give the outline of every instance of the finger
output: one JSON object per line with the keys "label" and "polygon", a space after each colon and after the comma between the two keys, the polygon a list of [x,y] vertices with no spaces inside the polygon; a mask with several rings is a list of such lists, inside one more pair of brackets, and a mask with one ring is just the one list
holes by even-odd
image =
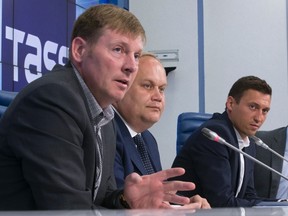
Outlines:
{"label": "finger", "polygon": [[164,209],[171,209],[172,207],[168,202],[164,202],[164,200],[161,205],[160,204],[159,208]]}
{"label": "finger", "polygon": [[177,191],[169,191],[166,193],[175,194],[176,194]]}
{"label": "finger", "polygon": [[163,181],[168,179],[171,178],[183,175],[185,172],[186,171],[182,168],[172,168],[164,170],[154,173],[155,174],[151,174],[158,179],[158,180]]}
{"label": "finger", "polygon": [[211,209],[211,207],[209,203],[206,199],[203,199],[202,205],[201,208],[204,209]]}
{"label": "finger", "polygon": [[190,200],[192,202],[201,202],[203,198],[199,195],[195,195],[191,197]]}
{"label": "finger", "polygon": [[188,210],[193,209],[195,210],[196,209],[200,209],[201,208],[201,204],[199,203],[192,203],[178,207],[175,208],[183,210],[186,209],[190,209]]}
{"label": "finger", "polygon": [[178,194],[165,193],[164,196],[164,201],[168,201],[167,202],[176,204],[181,205],[189,204],[190,203],[190,199],[189,198],[177,195]]}
{"label": "finger", "polygon": [[191,203],[199,203],[201,204],[201,208],[206,209],[210,209],[211,207],[207,200],[207,199],[200,197],[202,196],[196,195],[190,198],[190,200]]}
{"label": "finger", "polygon": [[178,191],[185,191],[194,190],[196,188],[195,184],[191,182],[175,181],[166,181],[164,182],[163,183],[164,190],[165,192]]}

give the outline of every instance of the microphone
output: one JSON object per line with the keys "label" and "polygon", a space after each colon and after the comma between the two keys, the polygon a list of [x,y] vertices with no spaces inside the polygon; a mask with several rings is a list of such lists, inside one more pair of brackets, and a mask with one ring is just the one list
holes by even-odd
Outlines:
{"label": "microphone", "polygon": [[201,133],[202,131],[202,134],[211,140],[225,145],[239,153],[246,157],[250,159],[269,170],[279,175],[285,179],[288,180],[288,177],[285,176],[281,174],[281,173],[274,169],[268,166],[262,162],[258,160],[250,155],[244,152],[238,148],[237,148],[231,144],[227,142],[221,137],[216,133],[207,128],[202,128]]}
{"label": "microphone", "polygon": [[286,161],[287,163],[288,161],[288,159],[287,159],[272,149],[259,138],[255,136],[251,136],[250,138],[252,138],[258,146],[262,147],[263,148],[268,150],[277,156],[281,158],[281,159]]}

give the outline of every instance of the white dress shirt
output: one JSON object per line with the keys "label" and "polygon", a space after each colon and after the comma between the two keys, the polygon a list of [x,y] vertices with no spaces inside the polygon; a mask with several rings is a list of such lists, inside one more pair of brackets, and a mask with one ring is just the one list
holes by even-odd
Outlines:
{"label": "white dress shirt", "polygon": [[[241,189],[243,182],[245,170],[245,163],[243,154],[240,154],[240,169],[239,178],[239,182],[236,194],[235,193],[235,197],[237,197]],[[250,141],[248,137],[245,138],[245,140],[243,140],[238,131],[234,128],[238,141],[240,151],[241,149],[242,151],[244,147],[248,147],[250,145]]]}

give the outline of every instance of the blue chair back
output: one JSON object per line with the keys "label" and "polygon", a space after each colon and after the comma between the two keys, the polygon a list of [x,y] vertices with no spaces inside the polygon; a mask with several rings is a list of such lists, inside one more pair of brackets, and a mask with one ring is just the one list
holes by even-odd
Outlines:
{"label": "blue chair back", "polygon": [[4,113],[9,105],[10,104],[17,94],[17,92],[8,91],[0,90],[0,119]]}
{"label": "blue chair back", "polygon": [[177,126],[177,131],[176,150],[177,155],[180,151],[180,150],[185,143],[189,136],[203,123],[212,117],[212,114],[205,113],[187,112],[183,112],[185,113],[181,113],[178,117]]}

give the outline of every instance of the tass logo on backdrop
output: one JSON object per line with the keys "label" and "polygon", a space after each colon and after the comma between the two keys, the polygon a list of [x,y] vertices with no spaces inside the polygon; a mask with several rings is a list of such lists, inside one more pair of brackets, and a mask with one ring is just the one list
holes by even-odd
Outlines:
{"label": "tass logo on backdrop", "polygon": [[[27,82],[29,83],[38,78],[42,76],[42,65],[43,63],[46,70],[51,70],[56,63],[64,65],[66,62],[68,54],[68,48],[65,46],[60,46],[56,43],[51,41],[47,41],[42,44],[40,38],[34,35],[6,26],[5,36],[7,40],[11,40],[13,44],[13,65],[17,66],[13,68],[13,81],[19,82],[19,66],[18,62],[19,56],[18,54],[20,45],[28,46],[34,49],[36,51],[33,53],[27,53],[24,59],[23,65],[25,72],[25,77]],[[56,61],[54,60],[56,56]]]}
{"label": "tass logo on backdrop", "polygon": [[1,67],[2,71],[2,89],[5,90],[19,91],[30,82],[40,77],[45,73],[52,69],[55,64],[65,64],[68,59],[68,50],[71,32],[75,17],[76,9],[75,2],[68,0],[6,0],[2,0],[2,25],[1,29],[2,33]]}

